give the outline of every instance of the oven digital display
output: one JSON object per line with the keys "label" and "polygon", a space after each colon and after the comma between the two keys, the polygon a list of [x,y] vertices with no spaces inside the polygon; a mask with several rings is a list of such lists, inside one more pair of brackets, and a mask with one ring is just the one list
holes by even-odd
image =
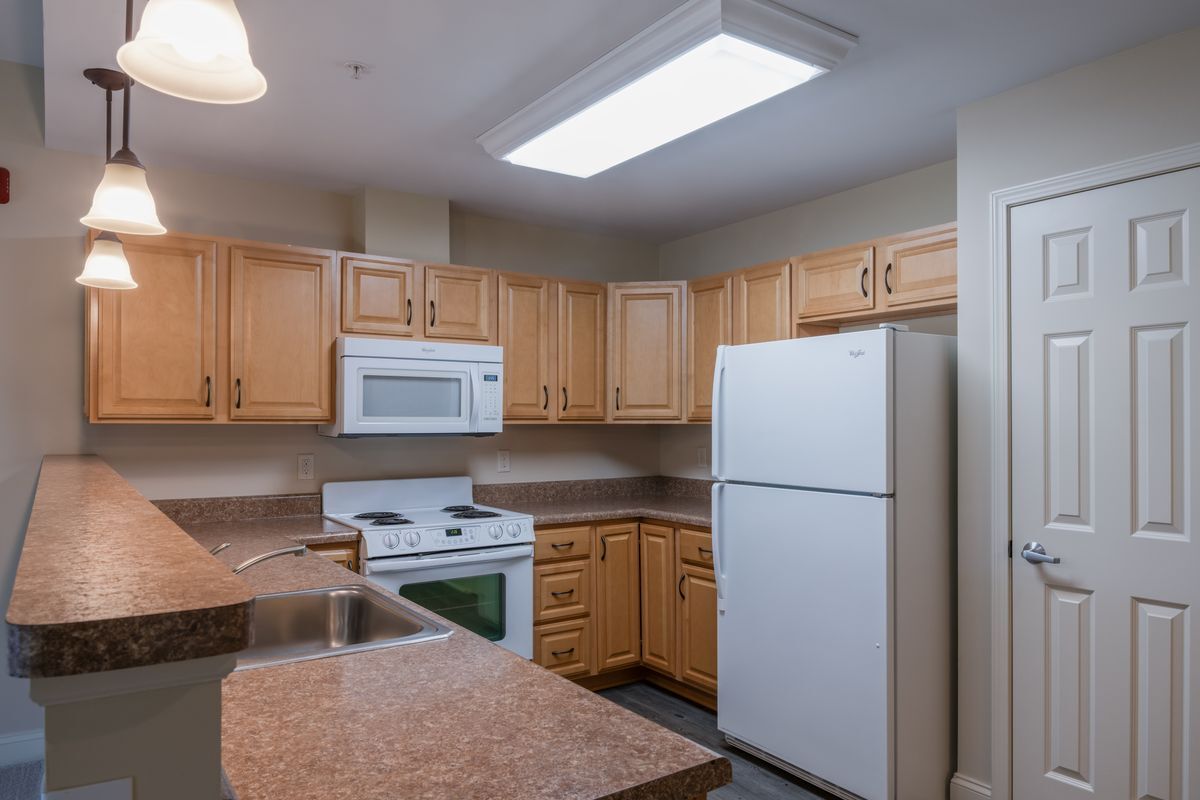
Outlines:
{"label": "oven digital display", "polygon": [[444,534],[448,537],[456,537],[462,535],[462,528],[455,528],[453,529],[446,529]]}

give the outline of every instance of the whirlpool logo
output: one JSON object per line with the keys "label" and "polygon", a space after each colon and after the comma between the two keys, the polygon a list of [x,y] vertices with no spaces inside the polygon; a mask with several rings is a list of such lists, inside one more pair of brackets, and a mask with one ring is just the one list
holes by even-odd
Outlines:
{"label": "whirlpool logo", "polygon": [[866,351],[863,349],[852,349],[848,351],[850,357],[856,359],[861,357],[865,355]]}

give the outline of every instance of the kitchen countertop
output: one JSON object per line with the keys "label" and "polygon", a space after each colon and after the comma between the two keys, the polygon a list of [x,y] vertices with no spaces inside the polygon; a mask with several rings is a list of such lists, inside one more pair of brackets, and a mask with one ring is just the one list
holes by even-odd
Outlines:
{"label": "kitchen countertop", "polygon": [[[446,621],[455,631],[450,639],[236,672],[223,682],[222,763],[239,800],[306,797],[372,799],[484,800],[685,799],[699,797],[731,780],[730,761]],[[217,556],[228,564],[296,540],[292,533],[314,530],[311,518],[187,525],[188,531],[205,547],[230,540],[235,544]],[[317,555],[275,558],[247,570],[242,576],[258,594],[367,582]]]}
{"label": "kitchen countertop", "polygon": [[7,613],[9,674],[19,677],[48,677],[92,673],[238,652],[248,644],[252,591],[132,487],[98,456],[48,456],[44,458]]}
{"label": "kitchen countertop", "polygon": [[533,515],[535,526],[539,526],[629,518],[647,518],[680,524],[711,527],[711,501],[707,498],[685,497],[659,494],[650,495],[590,497],[528,501],[516,501],[505,508]]}

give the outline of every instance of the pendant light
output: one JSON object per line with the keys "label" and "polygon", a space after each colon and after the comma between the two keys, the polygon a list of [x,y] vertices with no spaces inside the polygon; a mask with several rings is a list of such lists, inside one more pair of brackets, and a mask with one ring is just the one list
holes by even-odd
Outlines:
{"label": "pendant light", "polygon": [[75,280],[82,285],[105,289],[134,289],[138,284],[133,280],[128,262],[121,243],[115,234],[109,231],[104,231],[95,238],[91,251],[86,259],[83,271]]}
{"label": "pendant light", "polygon": [[[105,230],[96,237],[81,274],[76,278],[76,282],[86,286],[105,289],[132,289],[138,287],[130,272],[130,268],[121,243],[113,232]],[[126,76],[118,71],[100,68],[86,69],[84,74],[89,81],[105,90],[106,100],[106,156],[109,156],[110,166],[132,170],[128,164],[112,164],[111,149],[111,118],[112,92],[126,90]],[[112,208],[120,204],[120,191],[110,179],[107,165],[105,177],[96,193],[98,201],[93,204],[93,212],[97,206]],[[145,188],[144,170],[142,170],[141,188]],[[153,212],[153,197],[149,198]],[[151,212],[152,219],[157,222],[156,216]],[[92,218],[91,211],[86,219]],[[114,176],[120,176],[119,169]],[[128,198],[137,194],[127,194]],[[147,189],[145,195],[150,197]]]}
{"label": "pendant light", "polygon": [[149,0],[143,13],[137,36],[118,49],[117,60],[122,69],[139,83],[166,94],[193,101],[221,104],[234,104],[254,101],[265,93],[267,86],[265,78],[252,62],[245,28],[233,0]]}

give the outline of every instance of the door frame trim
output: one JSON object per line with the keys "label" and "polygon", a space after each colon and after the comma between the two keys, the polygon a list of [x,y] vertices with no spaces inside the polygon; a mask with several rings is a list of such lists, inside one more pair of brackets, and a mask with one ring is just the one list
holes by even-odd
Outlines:
{"label": "door frame trim", "polygon": [[990,274],[992,295],[990,329],[992,391],[990,399],[990,484],[988,495],[990,503],[991,585],[991,762],[992,798],[1011,800],[1013,776],[1012,743],[1012,698],[1011,553],[1011,501],[1010,342],[1011,328],[1009,247],[1011,210],[1018,206],[1200,166],[1200,142],[991,192],[990,199]]}

